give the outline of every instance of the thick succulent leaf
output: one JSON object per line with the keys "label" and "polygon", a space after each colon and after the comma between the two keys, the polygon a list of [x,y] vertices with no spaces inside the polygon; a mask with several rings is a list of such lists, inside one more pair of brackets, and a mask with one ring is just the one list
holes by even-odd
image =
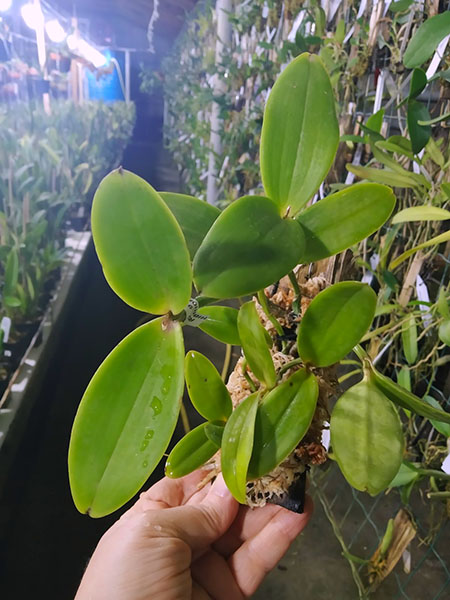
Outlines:
{"label": "thick succulent leaf", "polygon": [[438,221],[450,219],[450,211],[438,207],[427,205],[418,206],[407,208],[396,213],[392,220],[392,224],[417,221]]}
{"label": "thick succulent leaf", "polygon": [[415,68],[412,74],[410,84],[409,99],[415,99],[423,91],[427,84],[427,77],[425,71],[419,68]]}
{"label": "thick succulent leaf", "polygon": [[426,121],[430,120],[430,115],[426,105],[416,100],[411,100],[408,102],[407,119],[408,129],[411,141],[412,149],[415,154],[418,154],[427,144],[431,136],[432,129],[430,125],[423,125],[419,124],[419,121]]}
{"label": "thick succulent leaf", "polygon": [[368,492],[374,496],[388,487],[398,472],[402,461],[404,449],[404,441],[401,424],[397,411],[390,401],[369,380],[364,380],[348,390],[340,397],[333,410],[330,423],[330,430],[332,450],[342,472],[349,483],[358,490]]}
{"label": "thick succulent leaf", "polygon": [[237,297],[253,293],[276,281],[287,273],[297,264],[304,250],[304,235],[298,223],[294,220],[281,218],[276,204],[268,198],[255,196],[247,196],[239,199],[230,205],[216,220],[196,254],[194,260],[194,276],[196,286],[203,295],[219,299]]}
{"label": "thick succulent leaf", "polygon": [[189,253],[181,230],[175,218],[155,190],[143,179],[120,168],[106,176],[100,184],[94,198],[92,210],[92,229],[95,246],[107,280],[114,291],[127,303],[137,309],[156,314],[163,314],[169,311],[178,313],[185,307],[190,298],[192,277]]}
{"label": "thick succulent leaf", "polygon": [[216,219],[220,214],[220,209],[194,197],[187,195],[169,192],[160,192],[159,194],[174,215],[183,232],[190,255],[192,260],[207,233]]}
{"label": "thick succulent leaf", "polygon": [[444,287],[440,287],[437,304],[437,309],[440,315],[446,320],[450,320],[450,309],[447,300],[446,295],[446,291]]}
{"label": "thick succulent leaf", "polygon": [[417,480],[420,476],[420,475],[416,468],[412,464],[407,461],[403,461],[400,467],[398,472],[394,478],[389,485],[390,488],[395,487],[399,487],[410,484],[412,482]]}
{"label": "thick succulent leaf", "polygon": [[292,214],[297,213],[315,193],[331,167],[339,142],[339,129],[336,116],[334,95],[328,74],[319,56],[304,53],[288,65],[278,78],[270,93],[265,109],[261,139],[261,175],[266,194],[276,201],[282,213],[290,205]]}
{"label": "thick succulent leaf", "polygon": [[427,19],[418,29],[410,41],[403,57],[403,63],[408,68],[420,67],[424,62],[428,60],[436,49],[441,40],[450,33],[450,11],[445,11],[442,13]]}
{"label": "thick succulent leaf", "polygon": [[214,443],[217,447],[221,447],[225,423],[221,421],[211,421],[206,423],[205,429],[205,433],[209,440]]}
{"label": "thick succulent leaf", "polygon": [[177,422],[183,388],[183,357],[184,353],[181,326],[175,322],[168,323],[159,318],[138,328],[126,337],[108,356],[94,375],[81,401],[72,430],[69,452],[69,478],[74,501],[79,511],[94,517],[104,516],[121,507],[137,492],[155,468],[167,447]]}
{"label": "thick succulent leaf", "polygon": [[248,479],[256,479],[270,472],[284,460],[295,448],[307,432],[312,420],[315,411],[318,395],[318,384],[313,374],[301,368],[286,381],[271,391],[263,400],[258,409],[255,422],[255,430],[253,450],[248,472]]}
{"label": "thick succulent leaf", "polygon": [[200,329],[212,337],[224,343],[232,345],[240,345],[240,340],[237,326],[238,310],[230,307],[216,306],[206,306],[198,309],[196,312],[209,318],[198,325]]}
{"label": "thick succulent leaf", "polygon": [[255,393],[248,397],[235,408],[230,417],[225,427],[222,440],[221,455],[221,463],[222,473],[227,486],[231,493],[240,503],[245,504],[246,500],[246,486],[248,466],[252,453],[256,412],[258,407],[259,394]]}
{"label": "thick succulent leaf", "polygon": [[417,334],[417,326],[416,319],[412,313],[408,318],[402,325],[402,330],[401,335],[404,354],[407,361],[410,365],[414,364],[417,358],[418,353]]}
{"label": "thick succulent leaf", "polygon": [[173,478],[177,478],[185,476],[200,467],[210,459],[217,451],[220,446],[212,442],[206,434],[206,430],[207,423],[203,423],[186,434],[175,446],[170,453],[166,462],[165,471],[166,476]]}
{"label": "thick succulent leaf", "polygon": [[274,364],[267,344],[266,335],[266,331],[259,319],[254,301],[249,301],[240,307],[238,319],[238,327],[242,348],[246,359],[252,371],[259,381],[264,383],[269,388],[274,387],[276,380],[276,376]]}
{"label": "thick succulent leaf", "polygon": [[444,423],[450,424],[450,413],[444,411],[436,408],[425,402],[387,377],[372,368],[371,377],[372,383],[387,397],[395,404],[418,415]]}
{"label": "thick succulent leaf", "polygon": [[298,349],[300,357],[306,362],[322,367],[330,365],[344,358],[361,339],[368,329],[374,317],[376,305],[376,294],[368,285],[358,282],[345,281],[331,286],[317,295],[307,309],[300,323],[298,334]]}
{"label": "thick succulent leaf", "polygon": [[229,393],[216,368],[205,356],[198,352],[194,351],[190,351],[186,354],[185,361],[185,372],[186,384],[191,401],[195,408],[202,416],[211,421],[218,420],[225,421],[231,413],[232,409],[232,403]]}
{"label": "thick succulent leaf", "polygon": [[316,261],[338,253],[366,238],[382,226],[391,214],[395,204],[395,197],[391,189],[386,186],[373,183],[361,183],[347,188],[331,195],[316,203],[301,213],[297,218],[303,230],[306,240],[306,246],[302,258],[302,262],[307,263]]}

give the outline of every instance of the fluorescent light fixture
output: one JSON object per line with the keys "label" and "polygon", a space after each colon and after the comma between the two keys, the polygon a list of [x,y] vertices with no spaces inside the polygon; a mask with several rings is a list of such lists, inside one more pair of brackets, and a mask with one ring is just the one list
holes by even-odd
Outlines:
{"label": "fluorescent light fixture", "polygon": [[79,38],[78,46],[78,50],[81,56],[93,64],[95,68],[99,68],[106,65],[107,61],[106,57],[99,51],[84,40]]}
{"label": "fluorescent light fixture", "polygon": [[47,34],[51,41],[56,42],[54,43],[59,43],[63,42],[66,38],[66,33],[61,25],[57,19],[52,19],[45,24],[45,29]]}
{"label": "fluorescent light fixture", "polygon": [[99,51],[87,42],[81,38],[74,34],[70,34],[67,38],[67,44],[70,50],[83,58],[93,64],[94,68],[99,68],[106,65],[108,61],[106,57]]}
{"label": "fluorescent light fixture", "polygon": [[31,29],[36,31],[44,26],[44,17],[42,11],[38,5],[27,3],[21,7],[21,14],[24,21],[27,26]]}
{"label": "fluorescent light fixture", "polygon": [[4,12],[8,11],[11,7],[12,3],[12,0],[0,0],[0,12]]}

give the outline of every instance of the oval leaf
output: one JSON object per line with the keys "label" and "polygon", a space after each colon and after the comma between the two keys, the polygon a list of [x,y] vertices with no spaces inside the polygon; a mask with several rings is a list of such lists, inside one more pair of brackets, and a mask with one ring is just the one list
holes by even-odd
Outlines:
{"label": "oval leaf", "polygon": [[308,208],[297,217],[305,235],[306,241],[306,247],[302,257],[302,262],[307,263],[316,261],[338,253],[366,238],[382,226],[391,214],[395,204],[395,197],[391,189],[383,185],[368,183],[362,183],[350,187],[326,197]]}
{"label": "oval leaf", "polygon": [[403,57],[403,63],[408,68],[420,67],[424,62],[428,60],[436,49],[441,40],[450,33],[450,11],[445,11],[442,13],[427,19],[418,29],[410,41]]}
{"label": "oval leaf", "polygon": [[192,260],[207,233],[216,219],[220,214],[220,210],[216,207],[194,197],[187,195],[169,192],[159,192],[159,194],[174,215],[183,232],[190,255]]}
{"label": "oval leaf", "polygon": [[289,272],[298,263],[304,249],[304,235],[298,223],[294,220],[280,218],[277,205],[271,200],[265,197],[247,196],[239,199],[230,205],[220,216],[213,225],[194,258],[194,276],[196,286],[203,295],[219,299],[243,296],[253,293],[276,281]]}
{"label": "oval leaf", "polygon": [[315,411],[318,395],[318,384],[313,374],[301,369],[293,374],[290,378],[270,392],[264,399],[258,408],[255,423],[255,431],[252,458],[250,462],[248,474],[248,479],[256,479],[270,472],[276,467],[293,451],[309,429]]}
{"label": "oval leaf", "polygon": [[248,466],[252,453],[256,412],[258,407],[259,394],[252,394],[236,407],[230,417],[225,427],[222,440],[221,455],[221,466],[224,479],[228,488],[232,494],[240,503],[245,504],[246,500],[246,487]]}
{"label": "oval leaf", "polygon": [[408,129],[411,141],[412,149],[415,154],[418,154],[427,144],[431,136],[431,125],[423,125],[419,124],[419,121],[426,121],[430,119],[430,115],[426,106],[417,100],[411,100],[408,102],[407,119]]}
{"label": "oval leaf", "polygon": [[[3,296],[6,297],[12,297],[13,301],[15,295],[18,282],[19,270],[19,261],[18,254],[17,250],[13,247],[8,254],[5,267],[4,277]],[[13,303],[8,305],[12,306],[16,306],[20,305],[20,300],[18,305]]]}
{"label": "oval leaf", "polygon": [[199,325],[200,329],[212,337],[224,343],[232,345],[240,345],[240,340],[237,326],[238,310],[230,307],[214,306],[206,306],[198,309],[197,312],[208,317],[207,321],[202,321]]}
{"label": "oval leaf", "polygon": [[415,363],[418,354],[417,333],[417,324],[414,315],[410,314],[408,318],[402,325],[402,333],[401,331],[403,349],[405,357],[407,361],[410,365]]}
{"label": "oval leaf", "polygon": [[438,221],[450,219],[450,211],[437,207],[424,205],[426,206],[421,206],[411,207],[400,211],[392,218],[392,224],[417,221]]}
{"label": "oval leaf", "polygon": [[215,420],[226,421],[232,411],[232,402],[228,391],[215,367],[207,358],[198,352],[194,351],[190,351],[186,354],[185,361],[185,370],[186,384],[191,401],[198,412],[204,417],[209,420]]}
{"label": "oval leaf", "polygon": [[177,478],[182,477],[192,472],[207,462],[217,451],[220,446],[212,442],[206,434],[206,430],[207,423],[203,423],[186,434],[175,446],[170,453],[165,466],[165,475],[171,478]]}
{"label": "oval leaf", "polygon": [[404,461],[400,466],[399,471],[389,485],[390,488],[395,487],[399,487],[410,484],[412,481],[416,481],[420,476],[420,475],[415,467],[406,461]]}
{"label": "oval leaf", "polygon": [[442,410],[433,407],[422,400],[409,391],[405,389],[401,386],[395,383],[389,378],[372,368],[371,379],[374,385],[395,404],[407,410],[410,410],[416,414],[423,416],[431,420],[431,419],[445,423],[450,423],[450,414]]}
{"label": "oval leaf", "polygon": [[444,320],[440,325],[438,330],[438,334],[439,338],[442,342],[448,346],[450,346],[450,320]]}
{"label": "oval leaf", "polygon": [[427,84],[427,77],[425,71],[419,68],[415,68],[412,74],[410,84],[409,99],[413,99],[417,97],[423,91]]}
{"label": "oval leaf", "polygon": [[[450,424],[439,421],[434,419],[429,419],[434,428],[446,438],[450,438]],[[433,407],[437,409],[437,410],[441,410],[441,406],[438,401],[434,398],[430,396],[424,396],[423,400]]]}
{"label": "oval leaf", "polygon": [[69,452],[69,476],[73,499],[79,511],[94,517],[104,516],[119,508],[137,492],[158,464],[169,442],[177,422],[183,388],[183,341],[181,327],[177,322],[166,323],[160,318],[138,328],[126,337],[108,356],[94,375],[81,401],[72,430]]}
{"label": "oval leaf", "polygon": [[349,483],[358,490],[368,492],[374,496],[388,487],[398,472],[402,461],[404,449],[404,441],[400,419],[396,410],[388,399],[369,380],[365,380],[346,391],[338,400],[332,413],[330,424],[330,431],[332,450],[342,472]]}
{"label": "oval leaf", "polygon": [[265,108],[260,147],[262,180],[266,194],[276,201],[282,212],[290,205],[293,214],[303,207],[317,190],[331,167],[339,142],[339,129],[336,116],[334,95],[328,74],[321,60],[318,56],[305,53],[298,57],[287,66],[275,83],[271,91]]}
{"label": "oval leaf", "polygon": [[299,354],[304,361],[322,367],[330,365],[344,358],[359,341],[368,329],[374,317],[376,305],[376,295],[368,285],[362,283],[346,281],[333,285],[319,293],[310,304],[301,321],[298,332],[298,348]]}
{"label": "oval leaf", "polygon": [[187,304],[190,297],[192,280],[189,253],[181,230],[173,215],[153,188],[141,178],[127,171],[119,169],[111,173],[103,179],[95,195],[92,210],[92,229],[95,246],[107,280],[112,289],[127,303],[137,309],[156,314],[164,314],[170,310],[175,313],[180,312]]}
{"label": "oval leaf", "polygon": [[249,301],[240,307],[238,319],[238,329],[243,351],[246,359],[252,371],[258,380],[264,383],[269,388],[274,387],[276,380],[276,376],[274,364],[267,344],[266,335],[266,331],[259,319],[254,301]]}

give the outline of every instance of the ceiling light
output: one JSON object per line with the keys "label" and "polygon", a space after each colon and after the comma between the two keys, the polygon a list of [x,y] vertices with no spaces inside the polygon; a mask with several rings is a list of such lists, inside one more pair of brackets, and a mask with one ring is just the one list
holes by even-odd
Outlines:
{"label": "ceiling light", "polygon": [[38,5],[27,3],[21,7],[21,14],[23,19],[25,23],[30,29],[37,30],[44,25],[44,17],[42,11]]}
{"label": "ceiling light", "polygon": [[45,24],[45,29],[47,34],[51,41],[56,42],[54,43],[59,43],[63,42],[66,38],[66,33],[61,25],[57,19],[52,19]]}

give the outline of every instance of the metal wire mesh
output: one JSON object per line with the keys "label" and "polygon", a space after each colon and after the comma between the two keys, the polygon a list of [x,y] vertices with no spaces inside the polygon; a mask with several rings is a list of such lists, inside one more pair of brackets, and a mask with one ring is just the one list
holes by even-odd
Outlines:
{"label": "metal wire mesh", "polygon": [[446,512],[446,503],[432,504],[423,498],[420,489],[411,499],[410,511],[417,529],[417,534],[407,549],[410,554],[410,565],[408,565],[408,555],[404,554],[391,573],[375,591],[371,591],[366,564],[360,564],[356,559],[369,560],[381,542],[389,519],[394,517],[403,506],[399,494],[394,490],[385,495],[381,494],[374,498],[357,491],[348,485],[336,464],[332,463],[325,471],[316,470],[312,477],[313,493],[320,502],[342,548],[343,558],[347,559],[352,572],[359,598],[383,599],[434,600],[443,600],[450,597],[450,572],[449,568],[450,550],[449,538],[450,527]]}

